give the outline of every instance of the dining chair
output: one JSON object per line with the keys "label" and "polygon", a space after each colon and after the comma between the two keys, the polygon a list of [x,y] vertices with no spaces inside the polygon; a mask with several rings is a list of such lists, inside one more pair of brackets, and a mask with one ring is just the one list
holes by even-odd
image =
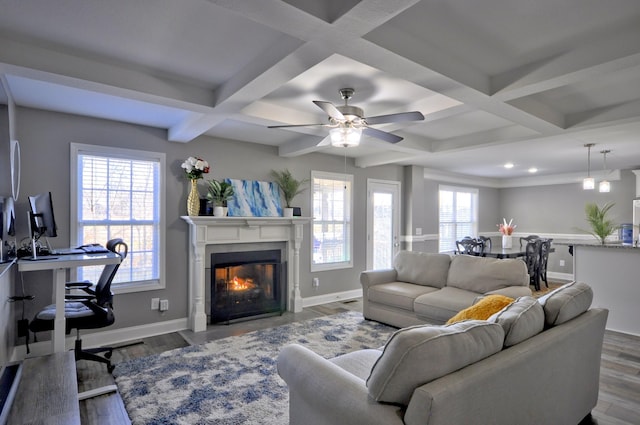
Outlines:
{"label": "dining chair", "polygon": [[483,252],[490,252],[492,248],[492,241],[490,237],[482,236],[478,236],[477,239],[480,242],[484,245]]}
{"label": "dining chair", "polygon": [[458,254],[465,254],[469,255],[482,256],[484,252],[484,245],[480,242],[473,238],[466,237],[458,241],[456,241],[456,245]]}
{"label": "dining chair", "polygon": [[551,244],[553,239],[548,238],[546,239],[540,239],[539,254],[538,276],[537,281],[540,282],[541,280],[545,282],[545,286],[548,288],[549,287],[547,279],[547,271],[548,259],[551,248]]}
{"label": "dining chair", "polygon": [[520,243],[520,248],[522,248],[524,243],[524,245],[529,242],[540,238],[540,236],[532,234],[524,237],[520,237],[519,239]]}
{"label": "dining chair", "polygon": [[526,243],[525,254],[524,260],[526,264],[529,276],[530,285],[533,285],[536,290],[540,290],[539,277],[540,251],[541,239],[534,239]]}

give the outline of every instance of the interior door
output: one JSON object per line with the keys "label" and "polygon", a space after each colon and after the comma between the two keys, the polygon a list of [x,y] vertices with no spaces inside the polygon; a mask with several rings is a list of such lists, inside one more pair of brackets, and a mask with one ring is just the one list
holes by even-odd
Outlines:
{"label": "interior door", "polygon": [[393,259],[400,248],[399,234],[400,230],[400,182],[368,179],[367,184],[367,269],[374,269],[391,268]]}

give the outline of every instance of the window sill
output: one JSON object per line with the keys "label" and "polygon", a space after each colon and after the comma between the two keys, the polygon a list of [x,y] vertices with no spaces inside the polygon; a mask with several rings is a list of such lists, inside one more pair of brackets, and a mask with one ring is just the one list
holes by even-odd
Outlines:
{"label": "window sill", "polygon": [[140,292],[156,290],[165,289],[165,285],[158,281],[149,281],[145,282],[139,282],[121,283],[112,285],[112,292],[115,294],[120,294]]}

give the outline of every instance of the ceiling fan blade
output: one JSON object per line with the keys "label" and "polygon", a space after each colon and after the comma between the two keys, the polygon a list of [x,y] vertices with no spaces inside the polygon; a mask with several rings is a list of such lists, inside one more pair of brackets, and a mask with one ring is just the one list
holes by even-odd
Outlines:
{"label": "ceiling fan blade", "polygon": [[266,128],[285,128],[300,127],[319,126],[324,126],[327,124],[320,124],[316,123],[315,124],[311,124],[291,125],[281,125],[269,126]]}
{"label": "ceiling fan blade", "polygon": [[322,101],[313,101],[313,103],[319,107],[324,111],[331,117],[338,121],[342,121],[346,120],[345,116],[330,102]]}
{"label": "ceiling fan blade", "polygon": [[403,140],[403,138],[399,136],[386,132],[368,127],[367,127],[362,130],[366,135],[380,139],[390,143],[397,143]]}
{"label": "ceiling fan blade", "polygon": [[421,112],[417,111],[411,111],[413,112],[408,112],[392,114],[369,117],[364,118],[364,119],[368,125],[380,124],[387,123],[392,123],[408,121],[417,121],[424,120],[424,116]]}

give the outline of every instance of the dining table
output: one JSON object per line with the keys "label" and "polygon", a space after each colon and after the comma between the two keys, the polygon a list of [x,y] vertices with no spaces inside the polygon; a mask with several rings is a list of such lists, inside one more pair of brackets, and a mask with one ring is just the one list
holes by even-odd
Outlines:
{"label": "dining table", "polygon": [[[498,246],[499,247],[492,247],[491,250],[485,250],[481,255],[485,257],[490,257],[500,259],[526,257],[526,246],[520,247],[507,248],[503,248]],[[551,247],[549,252],[555,252],[555,248]],[[476,257],[480,255],[479,253],[475,253]]]}

